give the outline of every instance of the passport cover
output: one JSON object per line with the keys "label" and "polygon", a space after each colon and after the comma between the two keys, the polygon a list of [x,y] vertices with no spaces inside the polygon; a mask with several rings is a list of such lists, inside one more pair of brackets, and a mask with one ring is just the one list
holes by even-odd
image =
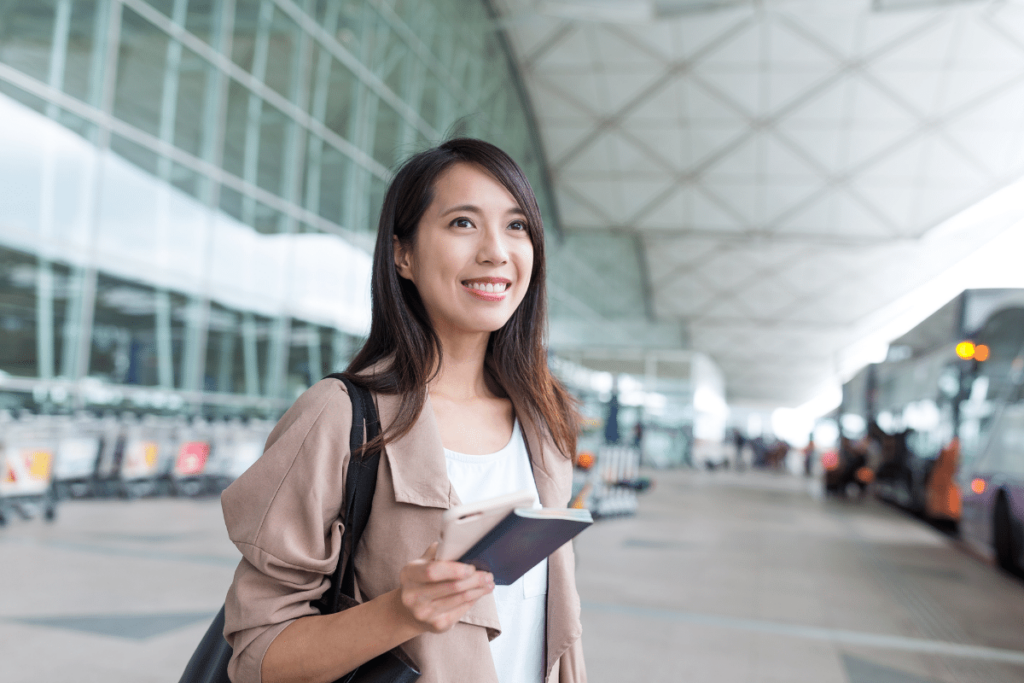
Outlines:
{"label": "passport cover", "polygon": [[493,574],[495,584],[505,586],[512,584],[537,564],[594,522],[588,510],[554,509],[529,509],[521,508],[511,512],[458,560]]}

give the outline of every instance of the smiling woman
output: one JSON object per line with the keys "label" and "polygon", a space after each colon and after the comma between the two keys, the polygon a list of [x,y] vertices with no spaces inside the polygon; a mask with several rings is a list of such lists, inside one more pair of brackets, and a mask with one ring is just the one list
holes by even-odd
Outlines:
{"label": "smiling woman", "polygon": [[485,683],[585,682],[572,548],[564,545],[513,585],[495,587],[492,576],[467,564],[434,560],[444,509],[512,492],[529,491],[536,507],[566,507],[570,497],[577,417],[573,400],[548,370],[544,336],[546,312],[543,224],[536,200],[523,171],[502,150],[476,139],[455,139],[413,157],[400,168],[385,196],[378,230],[372,278],[372,323],[368,340],[344,374],[349,381],[371,390],[380,416],[381,436],[371,439],[363,451],[382,452],[370,519],[352,557],[361,604],[336,614],[320,614],[316,606],[343,554],[345,479],[351,457],[347,441],[354,413],[345,385],[328,377],[301,396],[276,427],[260,460],[225,491],[222,500],[230,536],[244,555],[225,604],[225,634],[234,649],[229,669],[233,681],[332,681],[399,645],[422,671],[422,683],[463,680]]}

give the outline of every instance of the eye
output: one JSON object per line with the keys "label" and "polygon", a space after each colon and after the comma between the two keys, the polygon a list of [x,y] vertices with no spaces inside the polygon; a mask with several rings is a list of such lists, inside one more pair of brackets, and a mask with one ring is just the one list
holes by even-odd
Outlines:
{"label": "eye", "polygon": [[522,221],[514,221],[507,226],[512,230],[519,231],[527,231],[527,224]]}
{"label": "eye", "polygon": [[469,228],[474,227],[470,219],[464,217],[460,217],[453,220],[450,224],[452,227]]}

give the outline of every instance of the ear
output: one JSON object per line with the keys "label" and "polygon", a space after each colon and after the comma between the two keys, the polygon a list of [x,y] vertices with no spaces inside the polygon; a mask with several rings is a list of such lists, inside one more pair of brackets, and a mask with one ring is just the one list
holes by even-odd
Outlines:
{"label": "ear", "polygon": [[411,249],[402,243],[397,236],[393,236],[393,254],[397,272],[400,277],[412,281],[411,253]]}

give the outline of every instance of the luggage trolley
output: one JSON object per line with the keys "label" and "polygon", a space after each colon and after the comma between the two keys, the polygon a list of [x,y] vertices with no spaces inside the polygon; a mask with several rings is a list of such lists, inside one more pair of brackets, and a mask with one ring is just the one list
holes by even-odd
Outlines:
{"label": "luggage trolley", "polygon": [[637,448],[615,445],[605,445],[600,449],[596,459],[596,465],[593,469],[595,479],[592,497],[592,511],[595,517],[605,517],[635,514],[638,508],[637,490],[632,484],[638,474],[640,455]]}
{"label": "luggage trolley", "polygon": [[81,414],[74,417],[61,417],[56,421],[54,433],[59,435],[54,472],[54,489],[58,500],[94,494],[94,478],[102,446],[102,440],[97,421],[87,414]]}
{"label": "luggage trolley", "polygon": [[132,499],[161,492],[161,482],[164,472],[161,466],[167,459],[167,454],[173,451],[173,427],[168,420],[152,415],[146,415],[140,420],[133,420],[124,425],[124,447],[119,474],[121,494],[125,498]]}
{"label": "luggage trolley", "polygon": [[53,485],[53,471],[55,444],[42,421],[33,416],[25,416],[19,421],[10,420],[9,415],[0,427],[0,526],[5,525],[12,511],[27,519],[32,517],[34,513],[41,511],[46,521],[52,521],[56,518],[57,501]]}
{"label": "luggage trolley", "polygon": [[209,478],[206,473],[212,449],[212,431],[207,421],[198,417],[178,431],[177,438],[176,456],[169,478],[171,494],[182,496],[194,496],[202,494],[211,488]]}
{"label": "luggage trolley", "polygon": [[98,419],[97,428],[100,436],[101,444],[99,455],[97,459],[93,479],[93,495],[100,497],[108,497],[117,495],[121,493],[120,473],[126,442],[124,421],[131,419],[127,414],[119,418],[111,412]]}

